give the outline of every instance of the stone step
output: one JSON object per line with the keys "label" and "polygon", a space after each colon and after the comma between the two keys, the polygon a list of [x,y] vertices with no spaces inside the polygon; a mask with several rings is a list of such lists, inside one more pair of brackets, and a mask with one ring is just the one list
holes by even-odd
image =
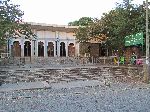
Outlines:
{"label": "stone step", "polygon": [[117,75],[122,74],[122,72],[120,71],[115,71],[113,72]]}
{"label": "stone step", "polygon": [[90,75],[87,73],[82,73],[79,75],[84,76]]}
{"label": "stone step", "polygon": [[62,76],[71,76],[73,74],[66,73]]}
{"label": "stone step", "polygon": [[101,70],[101,72],[110,72],[110,70]]}
{"label": "stone step", "polygon": [[122,73],[122,71],[113,71],[116,73]]}
{"label": "stone step", "polygon": [[44,79],[42,78],[35,78],[36,81],[42,81]]}
{"label": "stone step", "polygon": [[75,78],[80,77],[75,75],[71,75],[67,77],[70,78]]}
{"label": "stone step", "polygon": [[68,82],[72,80],[68,78],[63,78],[59,81],[64,81]]}
{"label": "stone step", "polygon": [[78,80],[87,80],[87,78],[79,77],[75,78]]}

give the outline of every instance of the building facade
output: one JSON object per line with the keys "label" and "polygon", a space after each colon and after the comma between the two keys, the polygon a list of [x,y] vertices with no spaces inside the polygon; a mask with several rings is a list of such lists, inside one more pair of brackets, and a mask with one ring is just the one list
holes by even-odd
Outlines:
{"label": "building facade", "polygon": [[79,54],[79,45],[80,44],[76,43],[75,37],[75,33],[74,33],[77,28],[76,26],[68,26],[52,25],[46,24],[32,23],[28,23],[30,24],[33,31],[36,35],[37,37],[35,40],[34,38],[29,40],[30,39],[25,39],[24,37],[18,38],[10,38],[9,41],[8,50],[11,55],[15,57],[30,57],[28,56],[35,57],[69,57],[78,56]]}

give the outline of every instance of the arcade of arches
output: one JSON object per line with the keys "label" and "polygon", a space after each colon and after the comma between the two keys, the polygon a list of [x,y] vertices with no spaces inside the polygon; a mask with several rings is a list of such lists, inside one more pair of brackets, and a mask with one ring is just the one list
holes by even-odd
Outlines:
{"label": "arcade of arches", "polygon": [[36,42],[36,44],[30,41],[25,41],[22,45],[20,41],[14,41],[12,45],[11,46],[11,55],[15,57],[20,57],[22,56],[27,57],[34,56],[43,57],[47,56],[48,57],[52,57],[59,56],[64,57],[68,56],[71,57],[75,56],[75,47],[74,43],[67,43],[67,44],[64,42],[57,43],[53,42],[47,42],[47,44],[44,44],[46,43],[39,41],[40,42]]}

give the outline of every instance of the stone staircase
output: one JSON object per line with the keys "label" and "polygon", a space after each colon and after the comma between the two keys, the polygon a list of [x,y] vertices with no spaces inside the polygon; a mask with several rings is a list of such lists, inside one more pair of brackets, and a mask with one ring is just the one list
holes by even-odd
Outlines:
{"label": "stone staircase", "polygon": [[0,70],[0,84],[5,83],[9,83],[26,82],[44,81],[47,81],[48,83],[52,83],[65,82],[63,81],[67,82],[79,80],[97,80],[105,82],[123,81],[128,81],[126,80],[131,79],[129,74],[127,74],[126,70],[122,68],[102,67],[82,67],[80,68],[71,68],[47,69],[29,69],[11,70],[12,69],[6,70]]}

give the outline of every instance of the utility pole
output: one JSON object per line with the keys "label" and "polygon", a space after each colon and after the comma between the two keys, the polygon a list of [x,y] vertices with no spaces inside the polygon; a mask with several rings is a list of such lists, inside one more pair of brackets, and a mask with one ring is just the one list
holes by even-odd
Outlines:
{"label": "utility pole", "polygon": [[144,81],[148,83],[150,78],[149,69],[149,63],[150,65],[149,58],[149,35],[148,22],[148,0],[146,0],[146,59],[145,63],[143,67],[144,71]]}

